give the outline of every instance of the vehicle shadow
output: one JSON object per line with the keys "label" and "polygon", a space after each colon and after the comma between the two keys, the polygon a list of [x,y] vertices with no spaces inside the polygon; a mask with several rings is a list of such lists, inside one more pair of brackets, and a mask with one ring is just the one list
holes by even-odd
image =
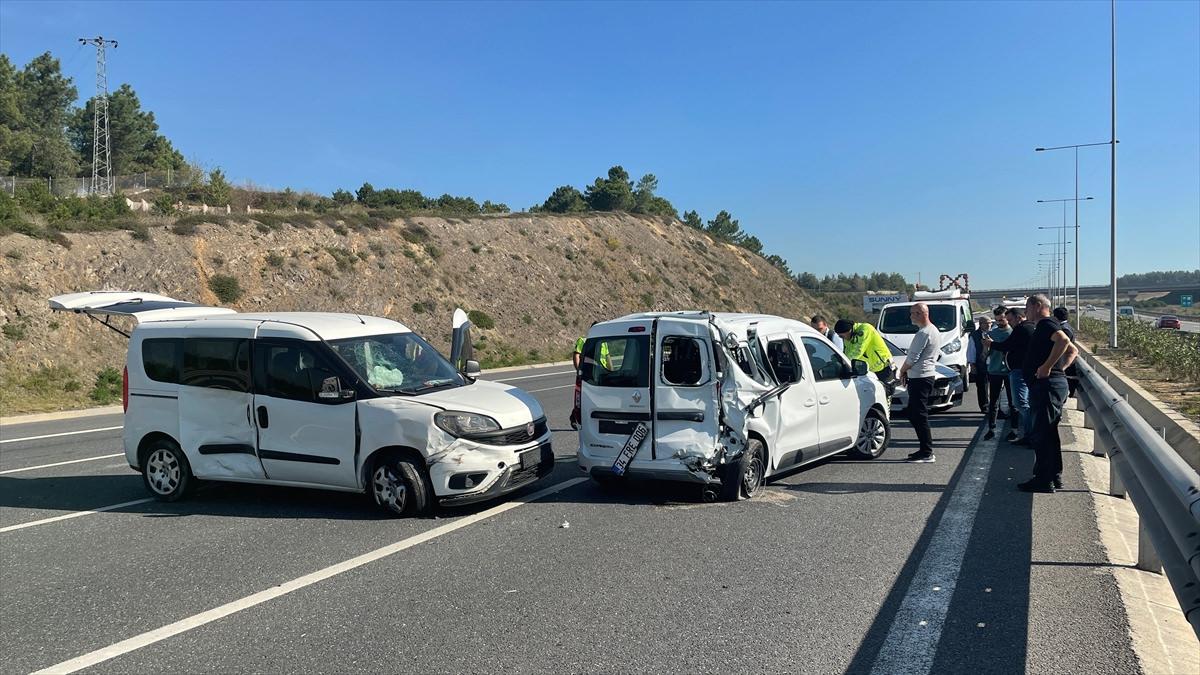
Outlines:
{"label": "vehicle shadow", "polygon": [[[963,560],[954,583],[954,591],[942,627],[940,638],[931,634],[921,648],[932,655],[932,672],[991,674],[1025,672],[1027,662],[1032,544],[1032,495],[1015,491],[1007,469],[1014,460],[1032,465],[1032,456],[1021,455],[1021,459],[993,460]],[[894,584],[847,668],[848,673],[869,673],[873,669],[906,596],[911,592],[919,595],[927,590],[910,588],[923,558],[929,552],[930,542],[974,453],[978,452],[984,429],[980,429],[967,451],[936,505],[915,547],[898,574]],[[987,640],[980,639],[980,621],[987,625]],[[901,631],[914,630],[906,626],[896,626]],[[1002,442],[996,453],[1005,451]]]}

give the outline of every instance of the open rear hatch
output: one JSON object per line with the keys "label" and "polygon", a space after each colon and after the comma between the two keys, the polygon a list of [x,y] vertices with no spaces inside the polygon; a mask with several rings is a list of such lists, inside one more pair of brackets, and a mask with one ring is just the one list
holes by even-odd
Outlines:
{"label": "open rear hatch", "polygon": [[112,316],[133,317],[138,323],[196,318],[237,313],[232,309],[201,305],[151,293],[123,291],[91,291],[54,296],[48,300],[51,310],[81,313],[128,337],[128,333],[110,323]]}

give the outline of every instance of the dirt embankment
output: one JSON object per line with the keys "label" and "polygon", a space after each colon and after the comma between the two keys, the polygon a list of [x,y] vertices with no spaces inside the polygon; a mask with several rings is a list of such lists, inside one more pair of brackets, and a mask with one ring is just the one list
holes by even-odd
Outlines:
{"label": "dirt embankment", "polygon": [[[700,309],[768,312],[801,319],[821,309],[816,301],[760,257],[674,221],[621,214],[570,216],[516,214],[468,219],[421,217],[398,219],[380,228],[267,226],[253,221],[200,225],[187,235],[163,228],[151,229],[149,239],[122,232],[66,234],[70,247],[17,235],[0,236],[0,413],[86,406],[98,369],[123,364],[125,339],[80,316],[50,313],[45,299],[56,294],[97,289],[141,290],[209,304],[227,304],[241,311],[299,310],[355,312],[398,319],[443,348],[448,341],[450,314],[456,306],[477,311],[476,353],[486,366],[566,358],[572,343],[594,321],[642,310]],[[234,302],[220,303],[212,282],[220,276],[234,277],[242,292]]]}

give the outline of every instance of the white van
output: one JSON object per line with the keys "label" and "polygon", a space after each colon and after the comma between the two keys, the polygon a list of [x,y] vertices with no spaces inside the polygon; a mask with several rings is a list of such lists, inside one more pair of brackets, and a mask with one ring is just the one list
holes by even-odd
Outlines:
{"label": "white van", "polygon": [[902,349],[906,350],[910,347],[913,337],[918,329],[911,321],[910,312],[912,305],[923,301],[929,308],[931,321],[937,328],[941,335],[939,362],[958,371],[963,384],[963,391],[969,391],[967,354],[969,343],[968,336],[974,328],[969,296],[957,288],[943,291],[919,291],[913,294],[913,301],[886,305],[881,312],[877,324],[877,329],[883,337]]}
{"label": "white van", "polygon": [[1118,316],[1133,318],[1137,317],[1136,316],[1135,308],[1132,306],[1120,306],[1118,309]]}
{"label": "white van", "polygon": [[383,318],[337,313],[239,313],[145,293],[108,291],[63,295],[50,299],[50,308],[102,317],[132,317],[138,322],[130,337],[124,379],[124,448],[129,466],[142,473],[151,495],[167,502],[181,498],[201,479],[304,487],[368,493],[379,506],[397,515],[426,513],[435,503],[462,504],[500,496],[534,482],[552,471],[554,461],[547,422],[539,402],[524,391],[504,384],[477,380],[479,365],[471,359],[470,324],[463,310],[455,310],[450,361],[403,324]]}
{"label": "white van", "polygon": [[578,461],[581,470],[603,484],[627,476],[692,482],[711,487],[705,495],[716,496],[717,487],[725,499],[747,498],[756,493],[768,477],[846,450],[869,460],[885,452],[890,436],[888,398],[881,384],[862,362],[850,363],[832,343],[805,323],[775,316],[699,312],[639,313],[593,325],[585,340],[580,377],[581,428]]}

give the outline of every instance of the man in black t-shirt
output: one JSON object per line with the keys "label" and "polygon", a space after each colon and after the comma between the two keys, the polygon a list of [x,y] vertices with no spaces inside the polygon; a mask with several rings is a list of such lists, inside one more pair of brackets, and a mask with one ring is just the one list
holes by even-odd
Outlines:
{"label": "man in black t-shirt", "polygon": [[1028,345],[1022,367],[1022,373],[1030,389],[1030,414],[1033,423],[1032,442],[1036,454],[1033,478],[1017,486],[1022,491],[1052,493],[1061,486],[1062,456],[1058,425],[1061,420],[1063,407],[1068,396],[1068,385],[1065,370],[1074,360],[1078,353],[1078,349],[1056,319],[1051,316],[1050,301],[1041,294],[1029,297],[1026,307],[1027,315],[1038,320]]}
{"label": "man in black t-shirt", "polygon": [[1030,415],[1029,388],[1022,371],[1025,356],[1029,341],[1035,330],[1034,322],[1025,320],[1023,311],[1015,308],[1009,308],[1006,313],[1009,325],[1013,327],[1012,334],[1006,339],[1000,342],[993,342],[989,336],[985,336],[984,343],[989,349],[1005,353],[1005,362],[1009,369],[1009,388],[1012,397],[1011,406],[1010,432],[1005,440],[1014,443],[1029,446],[1032,428],[1032,419]]}

